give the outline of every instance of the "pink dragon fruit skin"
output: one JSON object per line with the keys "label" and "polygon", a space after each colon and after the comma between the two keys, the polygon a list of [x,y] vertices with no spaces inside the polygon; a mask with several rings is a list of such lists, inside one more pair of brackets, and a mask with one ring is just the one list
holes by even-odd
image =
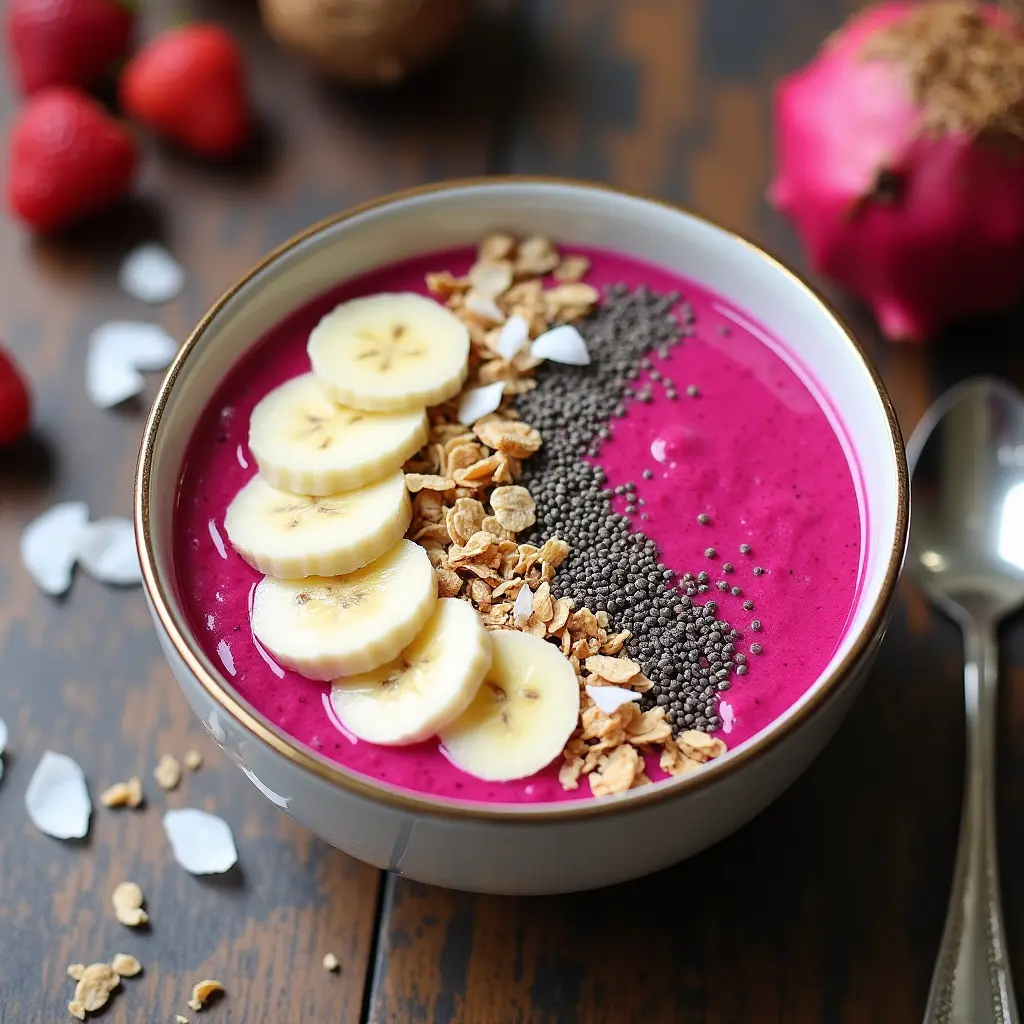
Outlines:
{"label": "pink dragon fruit skin", "polygon": [[[918,9],[914,2],[886,2],[864,11],[839,31],[807,66],[780,81],[774,99],[776,174],[769,191],[770,201],[793,222],[816,269],[859,296],[870,306],[886,335],[893,340],[922,341],[956,319],[1006,306],[1024,295],[1024,143],[1008,139],[1001,145],[966,134],[926,135],[919,130],[921,112],[912,99],[904,69],[895,61],[864,58],[864,47],[875,34]],[[986,20],[1016,32],[1008,14],[993,5],[982,8]]]}

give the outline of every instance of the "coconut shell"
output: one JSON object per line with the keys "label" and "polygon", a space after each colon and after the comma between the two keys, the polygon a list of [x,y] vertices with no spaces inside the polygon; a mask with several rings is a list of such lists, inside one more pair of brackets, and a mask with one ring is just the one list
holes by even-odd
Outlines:
{"label": "coconut shell", "polygon": [[260,0],[261,13],[267,32],[283,46],[308,61],[314,68],[344,84],[370,88],[394,85],[429,65],[448,47],[465,23],[473,0]]}

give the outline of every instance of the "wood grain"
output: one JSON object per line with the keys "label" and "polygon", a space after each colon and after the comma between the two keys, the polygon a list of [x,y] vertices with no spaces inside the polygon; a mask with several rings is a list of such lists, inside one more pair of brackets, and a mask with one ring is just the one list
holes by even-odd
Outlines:
{"label": "wood grain", "polygon": [[[958,824],[962,766],[961,651],[958,632],[905,583],[887,641],[864,694],[833,742],[791,790],[746,828],[702,855],[653,877],[596,893],[541,899],[513,899],[449,893],[393,877],[386,882],[383,926],[370,1004],[370,1021],[605,1022],[648,1020],[686,1024],[900,1024],[920,1019],[945,911]],[[752,236],[799,267],[803,262],[790,230],[762,199],[770,171],[770,82],[801,63],[856,4],[763,0],[565,0],[530,6],[530,65],[542,86],[523,98],[509,131],[508,169],[589,176],[685,202],[698,211]],[[927,349],[886,346],[859,307],[824,284],[882,369],[907,433],[939,390],[971,372],[998,372],[1024,384],[1019,317],[1007,316],[965,328]],[[1015,868],[1024,853],[1023,631],[1019,620],[1007,629],[1000,757],[1001,840],[1010,941],[1019,985],[1024,984],[1024,876]]]}
{"label": "wood grain", "polygon": [[[66,599],[53,601],[37,592],[19,563],[17,542],[23,523],[58,499],[86,499],[95,516],[130,513],[132,479],[144,412],[158,381],[150,379],[144,399],[112,412],[90,406],[83,387],[89,329],[110,318],[155,319],[182,338],[210,302],[264,252],[307,224],[356,200],[437,177],[481,173],[491,155],[490,92],[483,67],[503,4],[491,4],[450,66],[399,95],[374,99],[347,97],[311,77],[260,33],[252,4],[226,2],[195,7],[194,14],[216,17],[237,32],[246,47],[260,128],[244,158],[226,167],[207,167],[150,143],[137,197],[119,210],[54,242],[32,242],[8,220],[0,236],[0,333],[30,376],[37,401],[36,436],[0,460],[0,710],[11,735],[0,792],[0,1023],[63,1021],[74,984],[64,974],[67,963],[107,959],[120,950],[138,955],[146,972],[125,984],[103,1019],[115,1022],[168,1022],[185,1012],[191,984],[203,977],[219,977],[229,993],[203,1020],[252,1024],[360,1020],[378,903],[379,873],[320,843],[270,805],[206,738],[164,665],[140,590],[114,591],[79,575]],[[85,769],[94,798],[109,784],[138,773],[146,786],[147,806],[139,811],[95,809],[90,836],[84,843],[59,843],[35,832],[22,802],[31,771],[48,747],[74,756]],[[222,880],[189,877],[171,858],[160,820],[164,808],[192,805],[221,813],[234,829],[242,866]],[[188,284],[183,296],[154,311],[119,293],[114,280],[119,259],[142,239],[165,242],[187,268]],[[161,792],[150,774],[161,752],[183,755],[191,746],[202,750],[206,763],[173,793]],[[142,885],[152,927],[132,932],[114,920],[111,890],[126,878]],[[149,28],[170,23],[180,8],[167,2],[149,11]],[[19,104],[3,84],[0,119],[6,131]],[[330,949],[343,964],[339,976],[324,971],[320,959]]]}

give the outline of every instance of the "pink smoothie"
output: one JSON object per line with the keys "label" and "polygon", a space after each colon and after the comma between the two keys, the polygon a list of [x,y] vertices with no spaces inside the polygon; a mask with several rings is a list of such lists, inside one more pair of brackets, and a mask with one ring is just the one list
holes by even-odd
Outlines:
{"label": "pink smoothie", "polygon": [[[731,748],[761,730],[793,704],[817,680],[842,639],[857,598],[864,541],[855,475],[822,404],[801,380],[784,346],[722,299],[657,268],[606,252],[593,252],[589,281],[599,287],[617,281],[662,292],[680,291],[693,309],[695,333],[663,359],[651,356],[655,370],[675,381],[680,397],[671,402],[657,386],[651,404],[632,403],[625,418],[610,420],[611,436],[598,457],[612,487],[633,480],[648,520],[633,519],[659,546],[663,563],[679,573],[709,571],[712,589],[695,601],[716,600],[719,616],[744,633],[736,648],[747,655],[749,671],[719,698],[720,735]],[[329,759],[384,783],[442,797],[487,802],[540,802],[590,798],[588,785],[567,793],[557,781],[558,761],[531,779],[487,784],[452,767],[435,740],[407,748],[384,748],[356,741],[338,726],[330,710],[329,687],[280,668],[252,639],[248,610],[251,592],[260,577],[226,544],[222,521],[229,501],[256,470],[246,444],[250,411],[265,394],[285,380],[310,369],[305,347],[310,329],[340,300],[381,291],[425,291],[424,274],[432,270],[466,271],[473,260],[470,250],[436,254],[379,270],[317,298],[270,329],[255,351],[224,382],[194,433],[182,471],[175,526],[177,586],[197,641],[238,694],[284,731]],[[722,578],[743,591],[738,597],[713,586]],[[700,390],[696,398],[685,395],[691,383]],[[662,778],[655,764],[648,767],[651,778]],[[749,651],[755,641],[764,649],[759,656]],[[696,520],[702,512],[711,516],[706,526]]]}

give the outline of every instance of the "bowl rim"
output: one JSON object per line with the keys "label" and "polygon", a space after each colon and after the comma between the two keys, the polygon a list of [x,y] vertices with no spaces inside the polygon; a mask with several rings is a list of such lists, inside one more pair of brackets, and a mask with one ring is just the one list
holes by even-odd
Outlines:
{"label": "bowl rim", "polygon": [[[138,458],[134,490],[134,524],[144,586],[158,622],[183,663],[209,697],[244,728],[293,765],[350,794],[418,815],[504,822],[520,825],[621,814],[707,788],[761,759],[815,715],[841,687],[883,627],[896,593],[909,536],[909,475],[903,437],[890,396],[880,376],[846,322],[816,287],[748,237],[673,202],[589,180],[546,175],[490,175],[448,179],[391,192],[347,207],[298,232],[266,254],[213,302],[182,344],[161,385],[147,418]],[[692,218],[718,230],[780,272],[791,285],[818,303],[835,323],[874,386],[886,418],[897,477],[896,529],[880,592],[856,641],[841,662],[819,684],[815,694],[789,717],[772,722],[736,754],[709,763],[700,770],[607,798],[533,804],[479,804],[430,796],[381,783],[317,754],[260,714],[204,664],[204,658],[186,624],[174,615],[170,584],[156,570],[150,519],[152,467],[162,419],[182,368],[224,306],[257,275],[293,249],[326,230],[365,213],[407,199],[466,188],[517,185],[559,186],[607,193],[645,202]]]}

